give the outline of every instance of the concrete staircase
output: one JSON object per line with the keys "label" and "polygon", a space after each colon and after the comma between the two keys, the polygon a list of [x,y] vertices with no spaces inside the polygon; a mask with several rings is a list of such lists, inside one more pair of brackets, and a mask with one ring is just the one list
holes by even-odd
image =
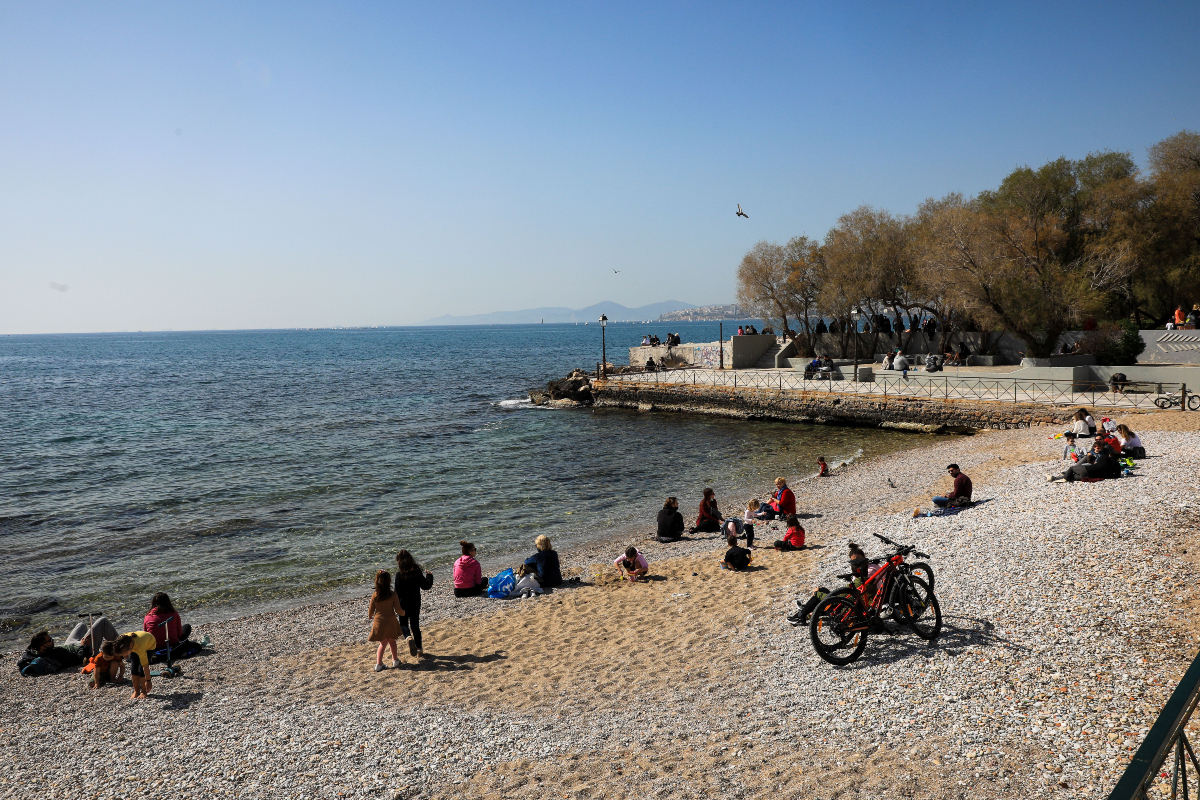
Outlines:
{"label": "concrete staircase", "polygon": [[774,369],[776,365],[775,357],[781,350],[780,346],[776,341],[755,364],[755,368],[760,369]]}

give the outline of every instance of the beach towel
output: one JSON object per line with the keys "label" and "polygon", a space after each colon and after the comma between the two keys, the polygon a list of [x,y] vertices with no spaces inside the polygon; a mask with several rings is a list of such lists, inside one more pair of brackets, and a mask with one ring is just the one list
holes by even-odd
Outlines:
{"label": "beach towel", "polygon": [[487,591],[488,597],[494,599],[506,599],[515,586],[516,581],[513,569],[509,568],[499,573],[490,579]]}

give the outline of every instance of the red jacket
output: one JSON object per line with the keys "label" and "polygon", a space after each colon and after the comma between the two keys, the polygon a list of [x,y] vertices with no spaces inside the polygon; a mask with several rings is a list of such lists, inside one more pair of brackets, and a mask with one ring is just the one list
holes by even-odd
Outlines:
{"label": "red jacket", "polygon": [[800,525],[799,527],[789,527],[786,532],[782,541],[795,547],[803,547],[805,542],[805,529]]}
{"label": "red jacket", "polygon": [[[164,630],[172,645],[177,644],[181,636],[181,618],[177,611],[166,614],[156,609],[152,609],[144,618],[143,630],[154,635],[156,643],[155,648],[159,649],[166,646],[166,640],[164,636]],[[164,620],[169,620],[165,626],[160,625]]]}
{"label": "red jacket", "polygon": [[775,509],[778,514],[784,515],[796,513],[796,503],[795,496],[791,489],[785,485],[781,490],[776,490],[770,503],[771,507]]}
{"label": "red jacket", "polygon": [[703,500],[699,506],[699,511],[696,523],[697,527],[707,521],[720,522],[721,518],[719,510],[715,499],[710,505]]}

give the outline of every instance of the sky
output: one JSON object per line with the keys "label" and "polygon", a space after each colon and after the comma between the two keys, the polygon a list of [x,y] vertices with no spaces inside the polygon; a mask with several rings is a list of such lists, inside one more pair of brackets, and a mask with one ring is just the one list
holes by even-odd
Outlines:
{"label": "sky", "polygon": [[840,215],[864,204],[909,214],[927,197],[992,188],[1014,167],[1106,149],[1128,151],[1144,166],[1147,147],[1179,130],[1200,128],[1200,3],[1155,4],[771,3],[91,3],[6,0],[0,7],[0,334],[420,324],[427,318],[544,306],[583,307],[606,299],[634,307],[671,298],[699,305],[734,301],[736,264],[755,241],[824,235]]}

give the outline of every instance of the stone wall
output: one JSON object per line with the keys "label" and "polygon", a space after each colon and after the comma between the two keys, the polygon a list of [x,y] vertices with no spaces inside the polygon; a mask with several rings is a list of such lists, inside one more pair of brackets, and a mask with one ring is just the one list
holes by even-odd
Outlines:
{"label": "stone wall", "polygon": [[617,407],[653,411],[689,412],[748,419],[890,428],[926,432],[1022,427],[1044,424],[1066,425],[1075,409],[1032,404],[904,397],[867,396],[821,392],[802,392],[722,387],[658,384],[622,384],[611,380],[592,384],[597,407]]}

